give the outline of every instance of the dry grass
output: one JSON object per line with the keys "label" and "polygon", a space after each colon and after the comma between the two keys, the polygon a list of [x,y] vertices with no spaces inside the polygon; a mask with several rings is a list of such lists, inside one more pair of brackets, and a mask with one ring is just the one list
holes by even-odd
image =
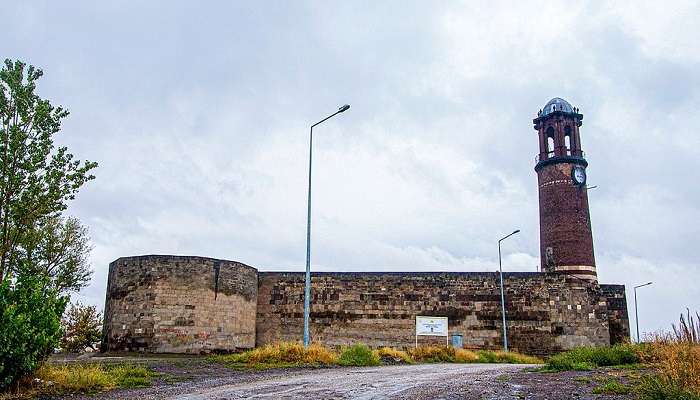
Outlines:
{"label": "dry grass", "polygon": [[235,365],[242,364],[248,367],[259,368],[268,368],[313,365],[333,365],[337,364],[339,356],[333,351],[319,344],[315,343],[309,345],[308,349],[304,349],[303,343],[298,342],[278,342],[253,349],[242,353],[218,356],[213,356],[213,360]]}
{"label": "dry grass", "polygon": [[543,364],[543,362],[540,358],[519,353],[510,351],[511,352],[495,351],[478,351],[477,354],[479,358],[478,362],[483,363],[498,363],[521,364]]}
{"label": "dry grass", "polygon": [[479,358],[478,354],[472,351],[464,349],[456,349],[455,352],[454,361],[458,363],[473,363],[478,362]]}
{"label": "dry grass", "polygon": [[673,333],[659,333],[647,337],[651,342],[639,348],[644,349],[640,353],[644,361],[653,365],[658,371],[658,376],[646,382],[647,386],[662,390],[673,388],[685,391],[690,396],[694,395],[700,398],[700,336],[700,316],[696,313],[697,321],[688,310],[687,319],[681,314],[679,327],[673,325]]}
{"label": "dry grass", "polygon": [[415,362],[408,353],[404,351],[393,348],[387,347],[383,347],[374,351],[375,355],[385,364],[412,364]]}
{"label": "dry grass", "polygon": [[408,354],[417,362],[435,363],[438,362],[455,362],[455,348],[443,346],[425,345],[427,346],[420,346],[408,350]]}
{"label": "dry grass", "polygon": [[153,377],[159,375],[143,366],[129,364],[105,365],[98,363],[79,364],[75,363],[62,365],[45,364],[32,375],[24,378],[19,382],[16,392],[0,395],[0,400],[34,398],[49,395],[90,394],[120,388],[127,388],[146,387],[151,385]]}

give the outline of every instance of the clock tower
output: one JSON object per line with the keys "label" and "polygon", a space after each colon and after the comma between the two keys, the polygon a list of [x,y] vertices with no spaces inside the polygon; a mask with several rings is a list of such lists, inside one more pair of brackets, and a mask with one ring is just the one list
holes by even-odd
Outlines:
{"label": "clock tower", "polygon": [[571,275],[583,279],[597,281],[586,182],[586,169],[588,165],[581,147],[579,128],[582,124],[583,115],[562,98],[554,98],[548,102],[533,121],[539,140],[539,152],[535,169],[538,177],[539,193],[540,237],[541,265],[543,272],[555,272]]}

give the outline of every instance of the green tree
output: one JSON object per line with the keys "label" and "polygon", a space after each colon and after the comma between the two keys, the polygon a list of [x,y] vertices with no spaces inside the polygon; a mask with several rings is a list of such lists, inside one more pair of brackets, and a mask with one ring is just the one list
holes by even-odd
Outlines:
{"label": "green tree", "polygon": [[6,60],[0,72],[0,390],[24,375],[31,372],[49,355],[61,337],[61,318],[67,302],[65,292],[79,289],[87,284],[91,273],[86,259],[90,249],[86,230],[77,219],[63,217],[62,213],[81,187],[95,177],[89,172],[98,165],[94,162],[74,160],[66,147],[54,147],[54,137],[60,130],[62,121],[69,113],[61,107],[55,107],[35,93],[37,80],[42,76],[42,71],[18,61]]}
{"label": "green tree", "polygon": [[81,352],[88,347],[96,351],[94,344],[101,340],[102,320],[101,313],[97,312],[96,307],[91,305],[84,305],[77,301],[76,303],[71,305],[64,315],[61,323],[64,331],[63,337],[61,340],[61,348],[66,351],[71,352]]}
{"label": "green tree", "polygon": [[[57,263],[41,259],[51,249],[36,247],[39,242],[50,247],[51,235],[59,235],[79,231],[73,222],[61,220],[60,215],[67,207],[67,202],[73,199],[82,185],[95,177],[89,172],[98,165],[93,162],[76,160],[66,147],[55,148],[53,138],[60,130],[62,120],[70,114],[64,108],[52,106],[48,100],[41,99],[35,92],[37,80],[44,74],[41,70],[18,61],[5,60],[5,64],[0,73],[0,281],[19,272],[19,268],[26,267],[35,273],[43,268],[53,276],[62,275],[56,271],[76,261],[63,261],[59,255]],[[76,289],[85,284],[87,279],[78,277],[63,285],[69,289]],[[77,268],[77,274],[82,274],[84,270]],[[76,249],[68,245],[67,249]]]}

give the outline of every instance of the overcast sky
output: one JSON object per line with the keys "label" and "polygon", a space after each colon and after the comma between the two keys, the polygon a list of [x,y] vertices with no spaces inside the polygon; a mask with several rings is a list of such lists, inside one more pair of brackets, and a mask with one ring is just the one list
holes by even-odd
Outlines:
{"label": "overcast sky", "polygon": [[95,272],[92,284],[76,297],[103,307],[108,263],[119,257],[146,254],[200,255],[240,261],[262,270],[304,270],[309,126],[347,103],[353,108],[317,128],[314,145],[312,269],[334,271],[496,271],[498,239],[518,227],[522,232],[504,243],[505,271],[535,271],[539,261],[538,197],[534,160],[539,145],[531,120],[551,97],[564,97],[585,115],[580,137],[589,162],[590,203],[599,281],[627,284],[631,323],[634,327],[633,285],[653,280],[654,284],[639,290],[640,329],[646,332],[669,327],[686,307],[700,311],[700,161],[700,2],[540,2],[300,2],[172,2],[19,1],[3,3],[0,57],[20,59],[44,69],[39,95],[71,110],[58,139],[79,158],[98,161],[97,179],[86,185],[68,210],[89,227],[94,246],[91,259]]}

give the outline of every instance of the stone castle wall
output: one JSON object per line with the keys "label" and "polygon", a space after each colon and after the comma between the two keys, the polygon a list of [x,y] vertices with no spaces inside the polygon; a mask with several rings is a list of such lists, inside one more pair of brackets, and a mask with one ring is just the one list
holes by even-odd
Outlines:
{"label": "stone castle wall", "polygon": [[630,334],[626,296],[624,285],[612,284],[599,285],[601,290],[606,299],[608,311],[608,321],[610,329],[610,339],[612,344],[622,343],[629,340]]}
{"label": "stone castle wall", "polygon": [[[104,350],[176,353],[198,353],[216,351],[235,351],[282,340],[299,341],[303,331],[304,273],[258,272],[253,268],[236,262],[197,257],[165,256],[122,257],[110,264],[105,309],[103,344]],[[503,346],[498,273],[489,272],[329,273],[312,273],[311,339],[332,346],[362,342],[372,346],[409,347],[415,345],[415,316],[448,316],[450,334],[462,334],[465,348],[499,349]],[[601,285],[559,273],[505,273],[506,303],[510,348],[528,354],[549,354],[581,345],[600,346],[624,340],[629,336],[624,285]],[[445,338],[421,337],[419,343],[445,343]]]}
{"label": "stone castle wall", "polygon": [[[420,315],[449,317],[449,334],[463,334],[464,347],[475,348],[500,349],[503,345],[498,273],[313,273],[312,278],[312,305],[310,317],[310,328],[312,340],[333,346],[362,342],[372,346],[412,347],[415,343],[415,316]],[[559,274],[527,273],[506,273],[504,281],[510,345],[512,349],[530,354],[549,354],[577,346],[602,346],[610,344],[609,322],[606,298],[597,284]],[[299,340],[303,331],[303,273],[259,272],[256,340],[257,346],[281,340]]]}
{"label": "stone castle wall", "polygon": [[165,256],[141,256],[121,258],[110,263],[104,316],[103,345],[105,349],[114,350],[180,353],[196,353],[214,350],[234,351],[240,349],[252,348],[255,344],[255,331],[257,292],[257,270],[242,263],[199,257]]}

